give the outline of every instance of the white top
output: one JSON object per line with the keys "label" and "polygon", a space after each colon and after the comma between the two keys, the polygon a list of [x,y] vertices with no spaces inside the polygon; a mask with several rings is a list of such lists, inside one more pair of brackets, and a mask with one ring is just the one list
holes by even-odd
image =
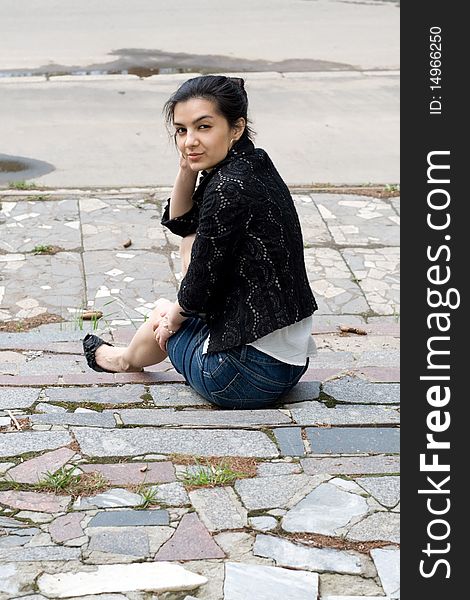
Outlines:
{"label": "white top", "polygon": [[[306,364],[307,357],[314,357],[317,353],[317,349],[312,335],[313,314],[303,320],[275,331],[248,344],[253,346],[259,350],[283,362],[294,365],[303,366]],[[206,339],[203,346],[203,354],[207,353],[210,335]]]}

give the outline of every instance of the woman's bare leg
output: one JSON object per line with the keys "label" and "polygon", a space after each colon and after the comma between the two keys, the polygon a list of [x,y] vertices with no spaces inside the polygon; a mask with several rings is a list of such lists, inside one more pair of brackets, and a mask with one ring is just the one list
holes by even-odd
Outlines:
{"label": "woman's bare leg", "polygon": [[161,349],[155,339],[154,328],[162,317],[161,312],[166,313],[169,308],[173,303],[169,300],[161,298],[157,302],[157,306],[152,312],[148,320],[141,325],[127,347],[114,347],[103,345],[98,348],[95,354],[95,359],[99,366],[113,372],[139,372],[144,367],[159,363],[166,359],[167,353]]}
{"label": "woman's bare leg", "polygon": [[[99,366],[113,372],[139,372],[144,367],[160,363],[168,357],[167,353],[161,349],[155,339],[154,328],[172,304],[168,299],[160,298],[157,302],[157,306],[152,312],[149,319],[141,325],[127,347],[114,347],[103,345],[98,348],[95,354],[95,359]],[[182,274],[185,275],[191,259],[191,252],[195,234],[191,234],[182,239],[180,250]]]}

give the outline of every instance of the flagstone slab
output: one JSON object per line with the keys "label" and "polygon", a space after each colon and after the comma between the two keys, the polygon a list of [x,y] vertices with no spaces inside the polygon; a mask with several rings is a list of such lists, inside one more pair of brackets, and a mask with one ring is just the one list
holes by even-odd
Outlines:
{"label": "flagstone slab", "polygon": [[146,483],[164,483],[176,481],[175,471],[172,463],[168,461],[160,461],[158,462],[139,462],[112,464],[101,464],[97,463],[91,464],[80,464],[80,469],[84,472],[96,472],[100,473],[113,485],[122,485]]}
{"label": "flagstone slab", "polygon": [[326,382],[323,386],[324,393],[329,395],[339,402],[356,403],[389,404],[400,404],[400,385],[393,383],[371,383],[357,378],[353,378],[348,376],[334,381]]}
{"label": "flagstone slab", "polygon": [[[8,276],[8,284],[2,306],[11,313],[13,317],[24,318],[48,312],[66,317],[70,314],[67,309],[76,309],[84,300],[85,291],[84,282],[81,270],[81,258],[79,253],[66,251],[51,255],[36,255],[32,254],[22,255],[26,259],[8,263],[8,267],[2,268],[6,274],[8,269],[13,276]],[[22,308],[17,303],[31,299],[40,299],[34,307],[29,304],[27,308]]]}
{"label": "flagstone slab", "polygon": [[318,572],[330,572],[354,574],[362,574],[364,570],[363,561],[359,554],[331,548],[313,548],[305,546],[300,543],[293,543],[285,539],[266,535],[258,534],[252,552],[257,556],[273,559],[277,566],[287,567]]}
{"label": "flagstone slab", "polygon": [[285,427],[287,428],[277,427],[273,431],[281,451],[281,455],[286,456],[305,456],[305,449],[301,429],[300,427]]}
{"label": "flagstone slab", "polygon": [[260,531],[271,531],[275,529],[278,525],[278,521],[274,517],[270,516],[261,516],[259,517],[253,517],[249,519],[249,523],[251,527],[255,530]]}
{"label": "flagstone slab", "polygon": [[332,453],[330,454],[351,453],[399,453],[400,447],[400,431],[398,428],[370,427],[344,427],[322,428],[314,428],[306,427],[306,432],[312,448],[312,453],[317,454]]}
{"label": "flagstone slab", "polygon": [[8,213],[6,220],[7,225],[2,230],[2,239],[0,243],[0,248],[9,252],[31,252],[37,245],[48,246],[58,246],[67,250],[73,250],[79,248],[81,244],[78,216],[78,204],[76,199],[66,199],[59,200],[45,200],[9,203],[14,205]]}
{"label": "flagstone slab", "polygon": [[356,475],[398,473],[400,472],[400,457],[397,455],[373,455],[371,456],[347,456],[325,457],[310,457],[301,460],[301,465],[305,473],[309,475],[314,475],[322,473]]}
{"label": "flagstone slab", "polygon": [[83,530],[80,524],[84,516],[77,513],[69,513],[55,519],[49,526],[48,530],[54,542],[60,543],[83,536]]}
{"label": "flagstone slab", "polygon": [[24,547],[0,549],[0,562],[24,562],[26,563],[38,561],[66,561],[79,560],[81,556],[80,548],[73,548],[62,546],[51,546]]}
{"label": "flagstone slab", "polygon": [[356,494],[347,492],[329,483],[323,483],[311,492],[282,518],[282,528],[289,532],[306,532],[334,536],[338,534],[337,530],[347,524],[354,518],[367,514],[368,510],[368,504],[364,498]]}
{"label": "flagstone slab", "polygon": [[355,481],[381,504],[386,507],[391,508],[397,505],[400,500],[400,477],[396,476],[384,476],[382,477],[367,477],[357,478]]}
{"label": "flagstone slab", "polygon": [[379,577],[381,583],[385,593],[392,599],[396,599],[400,598],[400,550],[396,548],[375,548],[377,549],[372,549],[370,553],[376,567]]}
{"label": "flagstone slab", "polygon": [[0,491],[0,503],[15,509],[30,510],[40,512],[56,513],[65,510],[71,500],[71,496],[60,496],[50,493],[44,493],[24,491],[17,491],[11,490],[9,491]]}
{"label": "flagstone slab", "polygon": [[143,499],[141,495],[129,491],[125,489],[115,488],[94,496],[80,497],[76,500],[73,506],[74,510],[86,510],[94,508],[106,508],[129,507],[139,506],[143,503]]}
{"label": "flagstone slab", "polygon": [[36,483],[45,477],[47,472],[54,473],[66,464],[77,453],[69,448],[59,448],[59,449],[44,453],[40,456],[28,460],[14,467],[8,471],[7,478],[22,483]]}
{"label": "flagstone slab", "polygon": [[211,559],[224,558],[225,554],[212,538],[209,532],[201,522],[195,513],[188,513],[183,516],[173,536],[160,549],[155,556],[155,561],[166,560],[173,561]]}
{"label": "flagstone slab", "polygon": [[326,407],[322,402],[307,402],[290,409],[294,421],[300,425],[333,425],[337,426],[352,425],[381,425],[396,424],[400,422],[400,414],[397,409],[391,407],[373,406],[368,405],[352,406],[337,405],[331,408]]}
{"label": "flagstone slab", "polygon": [[347,539],[358,541],[389,541],[395,543],[400,543],[400,515],[397,513],[381,511],[370,515],[355,525],[351,527],[346,535]]}
{"label": "flagstone slab", "polygon": [[282,395],[282,404],[285,405],[292,404],[309,400],[315,400],[319,398],[321,381],[300,381],[287,394]]}
{"label": "flagstone slab", "polygon": [[180,410],[176,411],[172,409],[116,409],[125,425],[185,425],[189,426],[238,427],[291,423],[291,419],[286,415],[278,410],[230,410],[232,411],[209,409],[207,410]]}
{"label": "flagstone slab", "polygon": [[312,477],[302,474],[297,475],[283,475],[272,477],[258,477],[236,481],[235,485],[235,489],[244,505],[249,510],[268,509],[293,506],[303,498],[316,487],[329,477],[329,475]]}
{"label": "flagstone slab", "polygon": [[318,574],[304,571],[295,571],[278,567],[228,562],[225,566],[224,600],[245,600],[249,598],[256,598],[256,600],[271,600],[278,597],[284,600],[314,600],[318,595]]}
{"label": "flagstone slab", "polygon": [[184,506],[190,504],[189,496],[181,482],[172,482],[153,486],[152,487],[156,494],[156,501],[162,504],[170,506]]}
{"label": "flagstone slab", "polygon": [[[170,298],[174,296],[176,291],[169,258],[162,252],[129,248],[115,251],[103,250],[91,250],[84,253],[84,267],[87,278],[87,295],[94,303],[92,308],[104,311],[104,316],[109,315],[108,320],[121,320],[138,319],[150,314],[155,306],[156,300],[160,297]],[[110,270],[109,266],[117,263],[122,273],[114,277],[106,275]]]}
{"label": "flagstone slab", "polygon": [[189,497],[201,520],[210,532],[215,532],[225,530],[242,528],[247,526],[247,512],[231,487],[214,487],[216,488],[197,489],[189,492]]}
{"label": "flagstone slab", "polygon": [[280,462],[262,462],[257,465],[257,475],[260,477],[266,477],[282,475],[297,474],[302,473],[302,468],[298,463]]}
{"label": "flagstone slab", "polygon": [[88,528],[99,527],[128,527],[151,526],[162,526],[169,525],[169,516],[168,511],[156,509],[154,510],[122,510],[102,511],[97,513],[88,524]]}
{"label": "flagstone slab", "polygon": [[85,571],[73,573],[47,574],[41,575],[38,580],[38,590],[48,598],[65,598],[73,596],[85,596],[91,594],[99,594],[113,592],[129,592],[142,591],[157,592],[188,590],[193,590],[207,582],[206,578],[191,572],[178,565],[167,563],[142,563],[138,564],[101,565],[93,571]]}
{"label": "flagstone slab", "polygon": [[[207,407],[207,401],[204,399],[194,390],[187,384],[176,383],[170,385],[166,384],[148,385],[149,392],[153,399],[153,403],[156,407],[205,406]],[[167,366],[172,367],[171,363]]]}
{"label": "flagstone slab", "polygon": [[90,412],[74,413],[67,412],[61,413],[35,414],[30,417],[32,424],[70,425],[94,427],[111,428],[116,427],[116,422],[112,412],[103,411],[102,413],[94,411]]}
{"label": "flagstone slab", "polygon": [[124,430],[126,429],[101,431],[100,429],[72,428],[84,456],[102,457],[109,456],[137,456],[149,453],[159,453],[168,454],[175,453],[205,456],[243,456],[278,457],[278,451],[266,434],[256,431],[237,430],[163,429],[143,428]]}
{"label": "flagstone slab", "polygon": [[105,553],[113,555],[119,555],[145,558],[149,556],[150,552],[149,541],[146,532],[140,529],[128,528],[103,528],[89,530],[90,541],[87,550],[87,557],[92,553]]}
{"label": "flagstone slab", "polygon": [[41,390],[39,388],[13,387],[0,387],[0,410],[13,409],[28,408],[34,404],[38,399]]}
{"label": "flagstone slab", "polygon": [[95,387],[91,386],[85,387],[62,387],[46,388],[45,393],[47,397],[50,401],[58,401],[72,403],[82,403],[113,404],[141,403],[145,401],[142,397],[146,391],[144,385],[134,384],[126,384],[121,386],[114,385],[110,387]]}
{"label": "flagstone slab", "polygon": [[0,457],[17,456],[32,452],[39,452],[45,450],[53,450],[71,443],[73,439],[67,431],[46,431],[42,432],[34,431],[23,431],[12,433],[3,433],[0,437]]}

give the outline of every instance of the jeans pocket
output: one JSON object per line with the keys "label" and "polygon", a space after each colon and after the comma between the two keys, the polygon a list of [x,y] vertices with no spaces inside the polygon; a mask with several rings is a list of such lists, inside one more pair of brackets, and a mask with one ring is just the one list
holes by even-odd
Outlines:
{"label": "jeans pocket", "polygon": [[223,388],[210,392],[215,401],[226,401],[234,402],[240,408],[253,408],[275,402],[282,392],[285,386],[274,383],[269,385],[263,382],[254,381],[247,378],[242,373],[238,372],[231,379]]}

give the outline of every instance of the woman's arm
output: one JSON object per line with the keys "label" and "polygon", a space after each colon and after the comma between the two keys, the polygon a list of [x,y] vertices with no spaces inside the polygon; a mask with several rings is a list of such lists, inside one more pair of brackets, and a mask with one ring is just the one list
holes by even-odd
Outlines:
{"label": "woman's arm", "polygon": [[171,198],[169,210],[169,217],[172,219],[183,215],[190,211],[193,206],[192,194],[193,194],[196,184],[198,173],[197,171],[192,171],[189,166],[186,159],[181,156],[179,169],[171,195]]}

